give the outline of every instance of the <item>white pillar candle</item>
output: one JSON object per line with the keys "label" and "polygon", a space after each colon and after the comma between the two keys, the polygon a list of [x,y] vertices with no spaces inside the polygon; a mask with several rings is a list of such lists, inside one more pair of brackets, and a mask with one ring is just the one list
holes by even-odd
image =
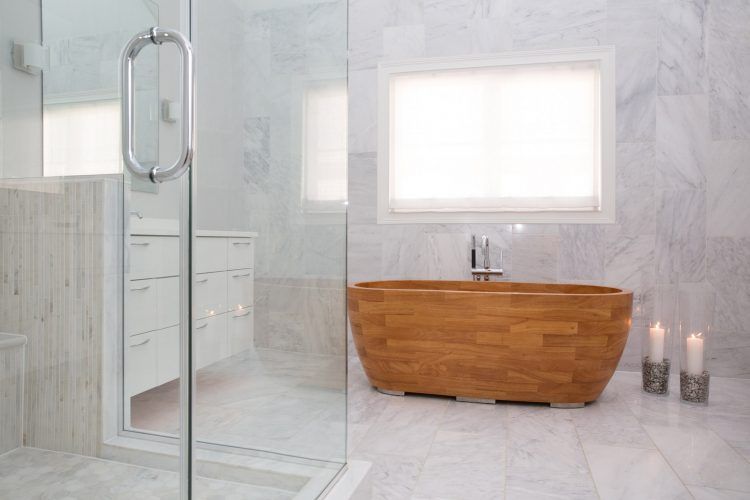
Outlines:
{"label": "white pillar candle", "polygon": [[687,338],[686,353],[686,364],[687,372],[692,375],[701,375],[703,372],[703,365],[704,339],[700,337],[701,333],[693,334]]}
{"label": "white pillar candle", "polygon": [[649,329],[649,361],[653,363],[661,363],[664,359],[664,347],[665,329],[660,327],[658,321],[655,326]]}

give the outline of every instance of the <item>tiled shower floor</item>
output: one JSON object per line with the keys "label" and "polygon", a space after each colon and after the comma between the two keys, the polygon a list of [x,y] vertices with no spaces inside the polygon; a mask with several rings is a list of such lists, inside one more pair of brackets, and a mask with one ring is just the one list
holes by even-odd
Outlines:
{"label": "tiled shower floor", "polygon": [[[257,349],[229,358],[200,370],[197,375],[196,403],[194,412],[195,434],[200,441],[248,449],[260,449],[293,456],[338,462],[345,458],[346,378],[344,371],[345,356],[325,356],[264,349]],[[179,422],[178,387],[177,382],[171,382],[131,398],[131,420],[133,428],[177,435]]]}
{"label": "tiled shower floor", "polygon": [[401,500],[562,499],[750,499],[750,380],[713,378],[711,382],[711,404],[706,408],[679,404],[677,387],[667,399],[648,396],[640,392],[640,374],[618,372],[598,402],[576,410],[554,409],[544,405],[510,404],[487,405],[457,402],[447,398],[413,396],[399,397],[382,395],[370,388],[355,357],[350,360],[350,458],[373,461],[373,498]]}
{"label": "tiled shower floor", "polygon": [[[30,448],[21,448],[0,456],[0,499],[7,500],[161,500],[178,499],[178,473],[69,454]],[[209,500],[286,500],[294,497],[295,492],[212,479],[197,478],[195,498]]]}

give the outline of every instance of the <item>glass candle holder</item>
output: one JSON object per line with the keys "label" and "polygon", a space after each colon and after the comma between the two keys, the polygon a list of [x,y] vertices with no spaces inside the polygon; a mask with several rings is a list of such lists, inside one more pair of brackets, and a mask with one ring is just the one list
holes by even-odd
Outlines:
{"label": "glass candle holder", "polygon": [[703,405],[708,405],[710,374],[708,365],[711,330],[713,322],[715,299],[715,293],[706,287],[702,286],[679,290],[680,367],[680,395],[681,401],[692,404]]}
{"label": "glass candle holder", "polygon": [[677,284],[661,284],[654,287],[653,306],[648,313],[649,321],[648,328],[644,330],[642,341],[642,388],[644,392],[664,396],[669,394],[669,379],[672,363],[672,355],[673,337],[677,299]]}

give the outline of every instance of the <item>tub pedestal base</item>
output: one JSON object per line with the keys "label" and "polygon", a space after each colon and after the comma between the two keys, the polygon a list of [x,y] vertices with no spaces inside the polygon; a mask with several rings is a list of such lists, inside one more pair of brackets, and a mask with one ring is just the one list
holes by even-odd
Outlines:
{"label": "tub pedestal base", "polygon": [[569,409],[581,408],[585,407],[585,403],[550,403],[550,408]]}
{"label": "tub pedestal base", "polygon": [[459,402],[473,403],[486,404],[496,404],[496,400],[492,399],[474,398],[470,397],[466,397],[456,396],[456,401]]}
{"label": "tub pedestal base", "polygon": [[380,393],[392,396],[405,396],[405,392],[401,391],[396,391],[388,390],[376,387],[373,387]]}

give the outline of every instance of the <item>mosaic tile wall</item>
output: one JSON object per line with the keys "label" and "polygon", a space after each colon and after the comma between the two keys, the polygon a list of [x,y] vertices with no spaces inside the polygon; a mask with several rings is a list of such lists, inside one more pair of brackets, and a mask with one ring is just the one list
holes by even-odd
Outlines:
{"label": "mosaic tile wall", "polygon": [[102,433],[102,347],[105,336],[118,335],[110,317],[117,313],[118,289],[114,284],[121,271],[122,225],[122,182],[120,176],[0,181],[0,331],[27,335],[24,413],[24,442],[26,446],[91,455],[97,455]]}

